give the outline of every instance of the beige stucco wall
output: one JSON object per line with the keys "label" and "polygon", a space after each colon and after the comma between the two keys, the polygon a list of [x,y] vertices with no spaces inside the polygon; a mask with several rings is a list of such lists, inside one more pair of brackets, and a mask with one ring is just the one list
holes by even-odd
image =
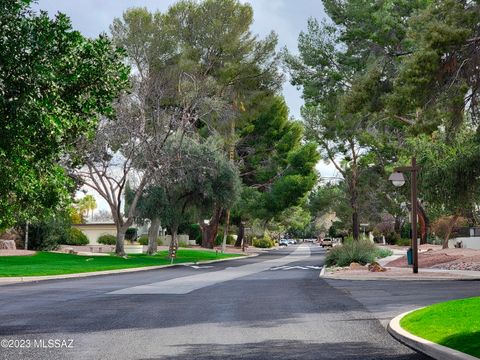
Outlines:
{"label": "beige stucco wall", "polygon": [[97,239],[98,241],[99,236],[107,234],[116,236],[117,233],[115,224],[111,224],[105,223],[107,224],[76,224],[72,226],[82,231],[86,235],[89,240],[89,244],[94,245],[98,244]]}

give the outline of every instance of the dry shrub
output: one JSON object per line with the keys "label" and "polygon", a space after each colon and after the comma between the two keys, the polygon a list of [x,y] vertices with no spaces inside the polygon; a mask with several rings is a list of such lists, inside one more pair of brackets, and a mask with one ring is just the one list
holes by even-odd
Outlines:
{"label": "dry shrub", "polygon": [[[454,216],[442,216],[432,223],[431,227],[431,231],[437,236],[442,239],[444,239],[449,230],[450,223],[453,217]],[[455,225],[453,226],[457,227],[462,226],[466,226],[468,225],[468,221],[467,219],[463,217],[459,217]]]}

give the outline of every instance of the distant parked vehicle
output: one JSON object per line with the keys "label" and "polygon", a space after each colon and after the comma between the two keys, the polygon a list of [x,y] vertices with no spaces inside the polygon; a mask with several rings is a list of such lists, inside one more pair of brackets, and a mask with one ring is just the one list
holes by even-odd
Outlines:
{"label": "distant parked vehicle", "polygon": [[293,239],[289,239],[288,242],[290,244],[294,244],[292,245],[297,244],[297,241]]}
{"label": "distant parked vehicle", "polygon": [[333,239],[329,238],[325,238],[321,240],[320,241],[320,246],[325,247],[323,248],[328,247],[332,247],[333,245]]}
{"label": "distant parked vehicle", "polygon": [[279,242],[279,246],[283,247],[287,247],[289,244],[288,240],[286,239],[281,239]]}

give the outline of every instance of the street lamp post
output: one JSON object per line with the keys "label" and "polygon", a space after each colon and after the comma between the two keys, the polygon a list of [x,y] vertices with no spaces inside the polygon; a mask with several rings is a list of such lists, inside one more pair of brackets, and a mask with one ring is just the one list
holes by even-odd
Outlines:
{"label": "street lamp post", "polygon": [[392,173],[388,179],[392,181],[393,185],[399,187],[405,185],[405,180],[403,176],[404,172],[411,172],[411,213],[412,241],[413,263],[413,273],[418,273],[418,251],[417,228],[417,173],[419,169],[416,164],[416,158],[412,156],[411,166],[402,167],[398,167],[394,169],[394,173]]}

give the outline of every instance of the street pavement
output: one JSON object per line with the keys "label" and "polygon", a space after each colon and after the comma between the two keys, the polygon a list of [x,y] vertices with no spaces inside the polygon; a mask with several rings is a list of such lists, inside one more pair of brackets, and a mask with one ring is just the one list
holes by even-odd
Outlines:
{"label": "street pavement", "polygon": [[84,278],[56,280],[0,286],[0,350],[0,359],[166,359],[170,360],[185,359],[352,359],[418,360],[427,358],[400,344],[388,335],[384,326],[389,319],[405,310],[441,300],[479,295],[479,281],[402,282],[390,281],[354,281],[324,280],[318,277],[324,258],[324,250],[315,245],[301,245],[268,252],[257,257],[197,266],[179,266],[167,269]]}

